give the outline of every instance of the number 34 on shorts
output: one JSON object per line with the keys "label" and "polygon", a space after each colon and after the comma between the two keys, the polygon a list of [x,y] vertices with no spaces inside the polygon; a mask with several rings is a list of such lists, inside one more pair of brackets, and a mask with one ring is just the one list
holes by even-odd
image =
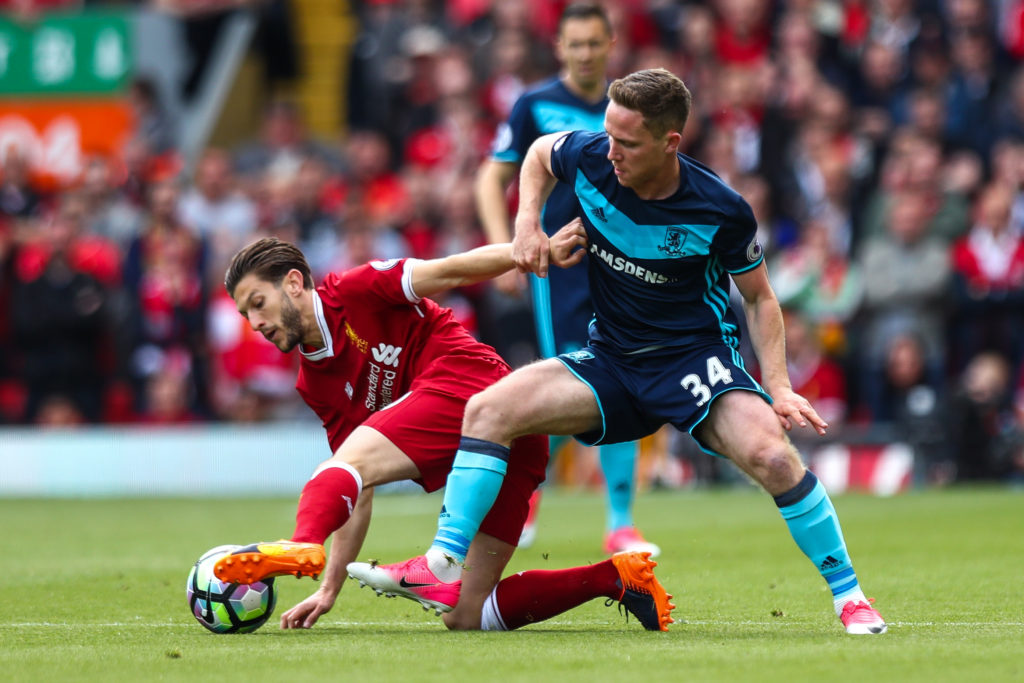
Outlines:
{"label": "number 34 on shorts", "polygon": [[633,440],[651,434],[666,422],[687,433],[705,417],[717,395],[737,389],[755,392],[769,402],[770,398],[745,369],[738,354],[726,344],[719,343],[690,348],[675,348],[657,353],[628,356],[616,356],[589,348],[557,357],[569,370],[590,387],[596,397],[601,415],[601,423],[598,428],[576,435],[585,445],[595,445]]}
{"label": "number 34 on shorts", "polygon": [[689,373],[681,379],[680,384],[683,388],[691,392],[696,400],[696,407],[702,407],[713,397],[712,389],[720,385],[730,385],[734,382],[732,373],[715,354],[706,358],[706,371],[703,377],[696,373]]}

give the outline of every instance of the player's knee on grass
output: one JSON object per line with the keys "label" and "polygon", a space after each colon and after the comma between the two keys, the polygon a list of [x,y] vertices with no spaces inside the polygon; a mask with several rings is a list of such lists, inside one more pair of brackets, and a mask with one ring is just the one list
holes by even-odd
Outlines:
{"label": "player's knee on grass", "polygon": [[485,603],[494,590],[515,550],[515,545],[486,533],[480,533],[474,539],[466,559],[465,567],[462,574],[462,583],[458,603],[453,610],[442,617],[447,628],[451,630],[481,630],[482,612]]}
{"label": "player's knee on grass", "polygon": [[482,605],[475,606],[475,608],[468,605],[464,606],[460,598],[460,603],[450,612],[443,615],[443,621],[446,627],[450,630],[480,630],[481,626],[481,615]]}
{"label": "player's knee on grass", "polygon": [[[477,584],[472,578],[466,577],[464,572],[462,590],[457,605],[449,612],[443,615],[442,619],[449,630],[480,630],[482,622],[482,612],[484,603],[494,588],[492,584],[488,589],[484,583]],[[496,580],[492,583],[496,584]]]}

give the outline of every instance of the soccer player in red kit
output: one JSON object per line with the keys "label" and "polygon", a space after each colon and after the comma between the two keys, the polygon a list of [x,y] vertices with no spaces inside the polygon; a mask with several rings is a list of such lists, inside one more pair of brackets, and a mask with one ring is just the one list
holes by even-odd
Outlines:
{"label": "soccer player in red kit", "polygon": [[[264,238],[244,248],[233,257],[224,282],[239,311],[255,329],[285,353],[297,348],[302,356],[296,389],[323,422],[334,455],[314,470],[299,499],[296,528],[290,540],[251,544],[220,558],[214,573],[225,582],[249,583],[277,575],[323,576],[318,591],[282,615],[281,628],[309,628],[333,606],[344,579],[346,565],[355,559],[365,538],[371,514],[373,486],[405,479],[416,480],[427,492],[441,488],[449,477],[461,474],[452,467],[467,399],[512,371],[492,348],[474,339],[454,318],[451,311],[424,297],[455,287],[489,279],[512,268],[511,245],[492,245],[440,259],[379,261],[327,276],[320,287],[314,287],[308,264],[297,247],[275,238]],[[529,496],[543,479],[548,455],[545,435],[527,435],[515,441],[498,498],[469,547],[464,565],[472,568],[450,581],[424,580],[412,567],[393,590],[441,613],[448,628],[505,630],[548,618],[591,599],[602,596],[620,601],[648,630],[666,630],[673,605],[654,575],[649,553],[623,553],[596,565],[553,571],[527,571],[498,582],[525,524]],[[564,243],[554,239],[552,249],[573,247],[569,231]],[[323,543],[334,534],[328,559]]]}

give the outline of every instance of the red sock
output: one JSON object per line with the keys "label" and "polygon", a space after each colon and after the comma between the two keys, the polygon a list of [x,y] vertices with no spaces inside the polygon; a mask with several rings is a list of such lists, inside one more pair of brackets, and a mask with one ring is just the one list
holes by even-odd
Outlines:
{"label": "red sock", "polygon": [[361,486],[353,472],[344,468],[331,466],[324,469],[315,475],[306,483],[300,496],[296,518],[296,528],[291,540],[299,542],[307,542],[323,544],[328,537],[348,520],[358,497]]}
{"label": "red sock", "polygon": [[515,574],[500,581],[495,589],[495,601],[502,620],[508,630],[546,620],[595,598],[602,597],[617,599],[622,595],[622,588],[617,571],[610,559],[596,564],[560,570],[533,570]]}

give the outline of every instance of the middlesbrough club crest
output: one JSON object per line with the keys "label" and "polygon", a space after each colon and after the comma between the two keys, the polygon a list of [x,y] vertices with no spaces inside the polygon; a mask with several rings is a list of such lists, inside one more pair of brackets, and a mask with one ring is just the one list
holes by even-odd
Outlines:
{"label": "middlesbrough club crest", "polygon": [[664,252],[670,256],[682,256],[684,252],[684,247],[687,237],[687,233],[682,227],[668,227],[666,230],[664,244],[658,246],[659,251]]}

